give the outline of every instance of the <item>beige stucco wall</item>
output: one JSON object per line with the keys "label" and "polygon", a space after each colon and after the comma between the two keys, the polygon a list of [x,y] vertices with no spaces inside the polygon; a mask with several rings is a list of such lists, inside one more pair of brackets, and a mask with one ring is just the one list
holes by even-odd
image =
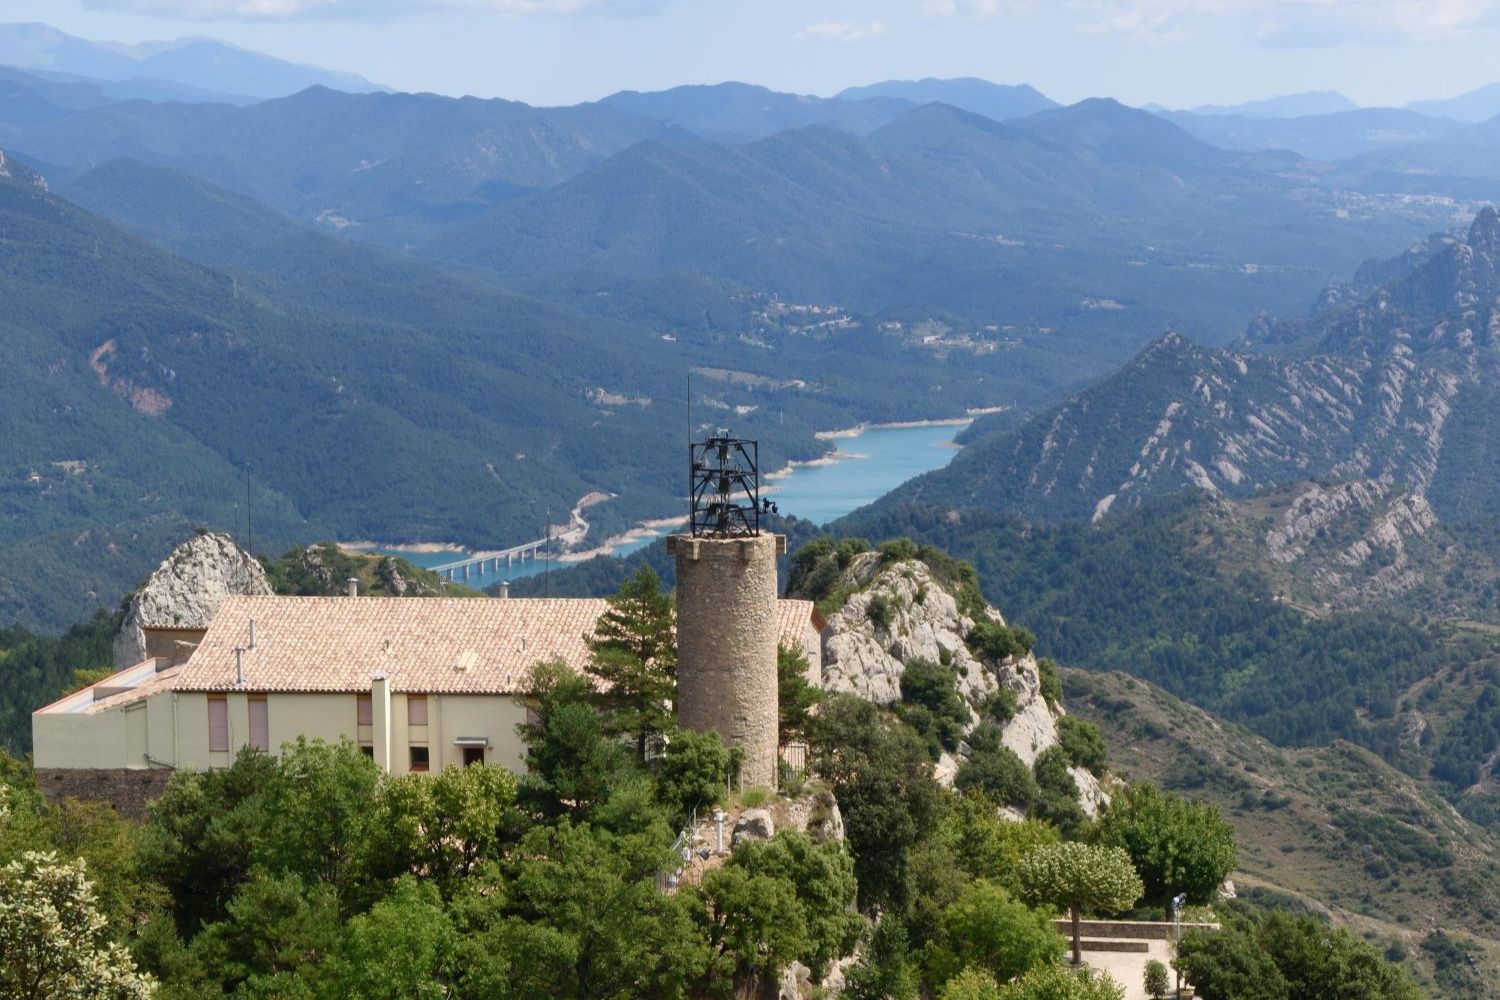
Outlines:
{"label": "beige stucco wall", "polygon": [[[34,754],[37,768],[146,769],[148,753],[154,762],[201,770],[228,766],[249,737],[248,694],[239,691],[227,694],[230,752],[208,751],[208,695],[200,692],[161,692],[132,705],[95,713],[39,712],[33,715]],[[408,771],[412,738],[426,738],[431,770],[462,763],[463,751],[452,742],[459,737],[487,737],[486,762],[505,766],[520,774],[524,769],[524,747],[515,729],[525,718],[524,704],[516,697],[500,695],[433,695],[428,697],[429,723],[425,730],[408,727],[406,694],[391,697],[391,761],[394,774]],[[358,738],[357,699],[354,693],[334,694],[271,693],[266,695],[268,732],[272,752],[301,736],[333,742]]]}

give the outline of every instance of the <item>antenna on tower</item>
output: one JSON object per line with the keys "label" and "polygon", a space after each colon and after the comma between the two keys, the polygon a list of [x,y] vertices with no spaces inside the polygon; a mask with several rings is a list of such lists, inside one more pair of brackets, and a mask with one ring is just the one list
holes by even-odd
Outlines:
{"label": "antenna on tower", "polygon": [[251,500],[252,496],[250,466],[248,461],[245,466],[246,510],[246,532],[247,542],[245,551],[253,556],[253,534],[251,518]]}
{"label": "antenna on tower", "polygon": [[777,513],[776,504],[760,496],[758,464],[758,441],[730,438],[728,429],[721,429],[703,443],[689,443],[690,473],[690,528],[692,536],[726,538],[759,536],[761,514]]}

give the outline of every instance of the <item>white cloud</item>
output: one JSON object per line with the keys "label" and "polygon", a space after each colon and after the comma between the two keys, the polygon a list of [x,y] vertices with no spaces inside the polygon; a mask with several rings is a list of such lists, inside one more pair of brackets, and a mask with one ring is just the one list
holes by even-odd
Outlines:
{"label": "white cloud", "polygon": [[829,39],[848,42],[859,42],[883,34],[887,27],[880,21],[860,23],[844,21],[824,21],[808,25],[797,32],[796,37],[800,39]]}
{"label": "white cloud", "polygon": [[672,0],[84,0],[85,8],[191,20],[227,20],[252,21],[383,19],[440,12],[488,13],[503,16],[557,15],[603,15],[628,16],[658,12]]}
{"label": "white cloud", "polygon": [[922,10],[939,17],[989,18],[1018,13],[1063,15],[1081,34],[1120,35],[1160,41],[1180,40],[1212,22],[1231,21],[1268,46],[1326,46],[1352,42],[1424,42],[1454,37],[1471,30],[1500,24],[1500,0],[922,0]]}

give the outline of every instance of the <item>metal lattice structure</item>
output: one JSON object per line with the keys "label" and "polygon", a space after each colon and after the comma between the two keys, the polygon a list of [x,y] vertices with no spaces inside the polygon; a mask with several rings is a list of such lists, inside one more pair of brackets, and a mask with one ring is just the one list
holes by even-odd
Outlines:
{"label": "metal lattice structure", "polygon": [[760,518],[763,513],[774,513],[777,505],[759,495],[758,442],[731,438],[724,429],[703,442],[689,444],[691,513],[690,526],[692,536],[725,538],[752,537],[760,535]]}

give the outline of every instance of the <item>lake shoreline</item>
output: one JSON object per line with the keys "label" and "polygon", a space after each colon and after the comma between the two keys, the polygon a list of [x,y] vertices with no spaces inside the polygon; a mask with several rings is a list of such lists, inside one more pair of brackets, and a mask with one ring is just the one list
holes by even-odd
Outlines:
{"label": "lake shoreline", "polygon": [[[670,529],[685,525],[688,519],[685,513],[644,520],[591,546],[562,552],[549,561],[564,565],[575,565],[596,557],[616,556],[622,548],[642,546],[661,537]],[[984,412],[997,412],[1005,408],[987,408],[982,411],[970,411],[963,416],[917,420],[859,424],[848,428],[815,432],[814,437],[821,441],[850,440],[870,431],[891,430],[895,431],[967,426]],[[784,481],[802,469],[820,469],[868,459],[872,456],[862,451],[846,450],[835,444],[830,451],[816,458],[788,460],[783,466],[763,475],[762,493],[774,496],[787,488]],[[458,544],[435,542],[398,543],[387,544],[366,541],[338,542],[340,549],[359,552],[377,551],[426,555],[453,552],[455,560],[493,557],[494,551],[478,552]],[[573,511],[575,533],[584,508],[614,497],[606,493],[595,492],[586,496]],[[939,442],[938,447],[954,451],[964,447],[954,440]],[[576,538],[580,544],[587,535],[586,530]]]}

